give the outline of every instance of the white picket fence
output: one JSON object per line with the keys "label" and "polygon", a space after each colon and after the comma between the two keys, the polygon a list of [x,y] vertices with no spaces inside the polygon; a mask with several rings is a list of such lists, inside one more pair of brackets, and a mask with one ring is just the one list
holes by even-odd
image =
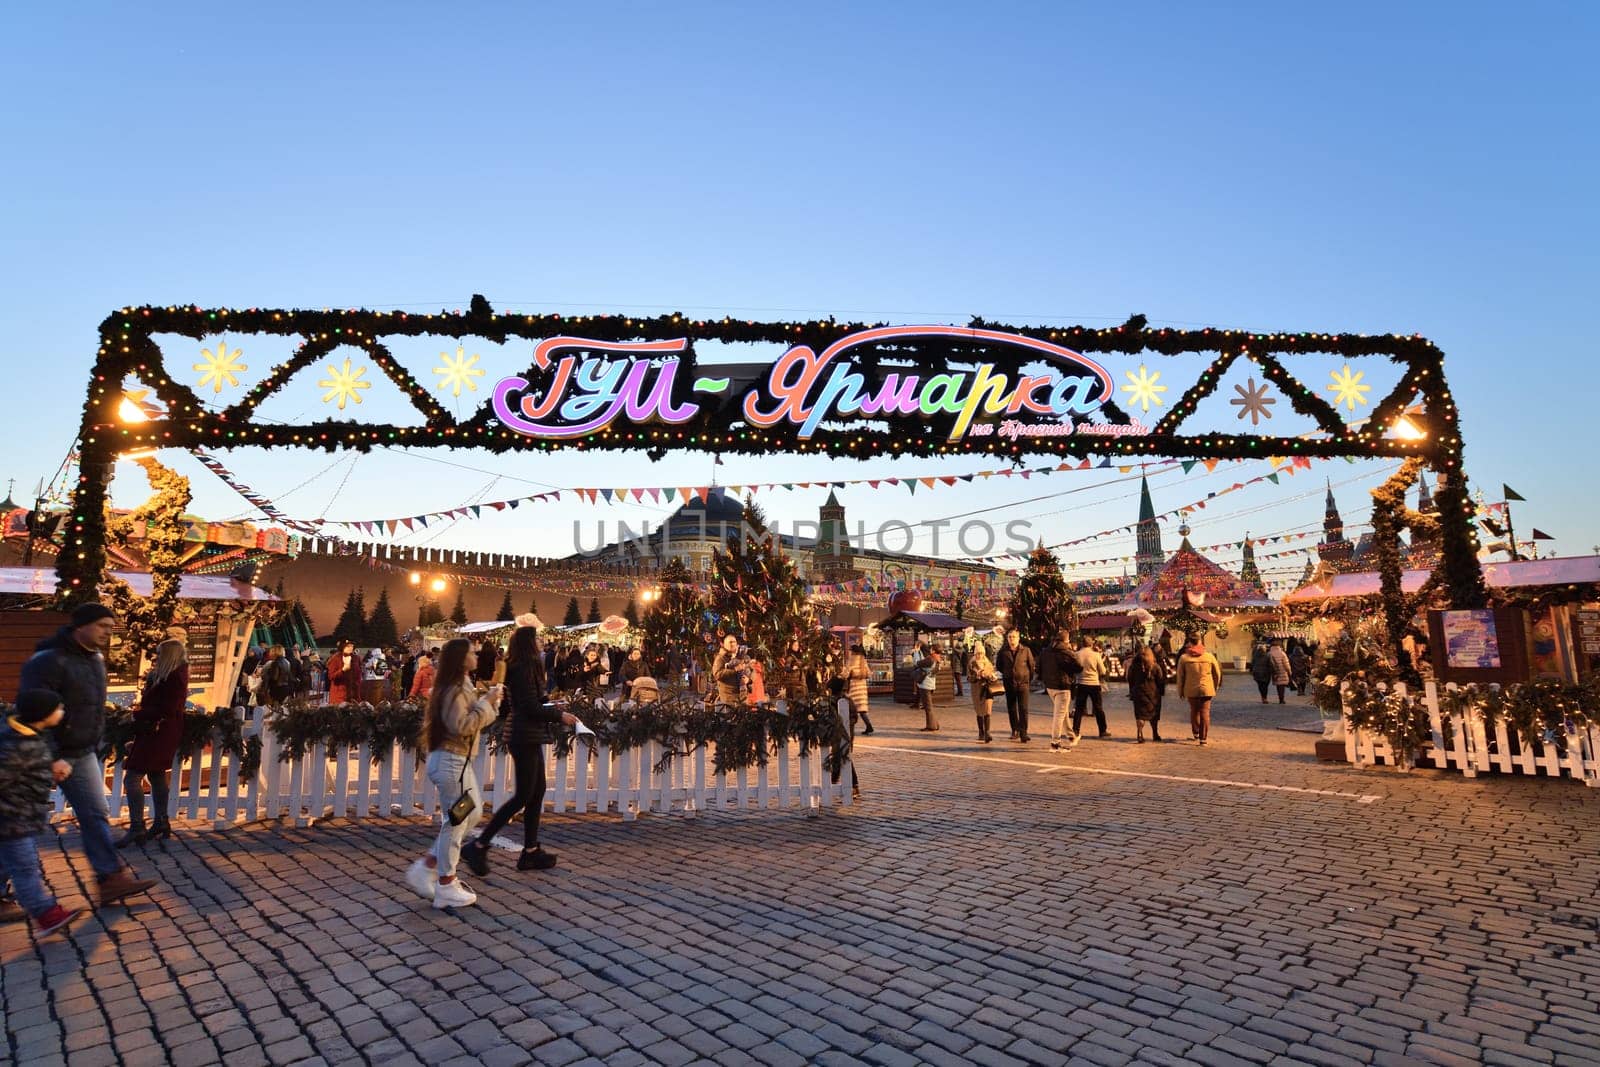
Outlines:
{"label": "white picket fence", "polygon": [[[396,745],[374,762],[368,744],[330,755],[320,743],[305,757],[284,762],[272,732],[264,726],[265,709],[235,709],[245,720],[242,733],[262,739],[261,767],[254,777],[242,774],[238,757],[211,749],[173,767],[169,817],[210,821],[216,829],[254,820],[287,818],[304,827],[321,818],[432,817],[440,811],[438,792],[426,778],[420,761]],[[625,821],[651,813],[792,809],[815,815],[823,806],[848,807],[852,801],[853,768],[846,763],[835,783],[823,766],[824,752],[816,750],[802,756],[794,742],[772,755],[767,766],[725,774],[712,772],[713,756],[704,745],[675,758],[660,773],[655,769],[665,750],[657,743],[619,753],[579,742],[568,756],[555,759],[546,745],[547,785],[545,811],[620,814]],[[514,794],[515,776],[510,754],[481,745],[473,764],[488,811]],[[120,761],[112,766],[107,800],[113,820],[125,815],[124,772]],[[54,799],[56,814],[65,813],[65,800],[58,789]]]}
{"label": "white picket fence", "polygon": [[[1477,710],[1441,712],[1437,684],[1431,681],[1424,683],[1423,701],[1429,715],[1432,735],[1431,751],[1413,754],[1404,770],[1425,755],[1438,769],[1457,770],[1467,777],[1476,777],[1479,772],[1498,771],[1504,773],[1554,777],[1567,776],[1593,788],[1600,788],[1600,730],[1585,726],[1567,732],[1564,750],[1552,740],[1525,744],[1511,733],[1503,720],[1496,723],[1492,735]],[[1356,730],[1351,724],[1346,704],[1344,719],[1346,754],[1351,765],[1364,766],[1379,764],[1398,765],[1387,739],[1370,731]],[[1448,745],[1444,729],[1447,719],[1451,728]],[[1396,685],[1397,692],[1406,693],[1404,683]]]}

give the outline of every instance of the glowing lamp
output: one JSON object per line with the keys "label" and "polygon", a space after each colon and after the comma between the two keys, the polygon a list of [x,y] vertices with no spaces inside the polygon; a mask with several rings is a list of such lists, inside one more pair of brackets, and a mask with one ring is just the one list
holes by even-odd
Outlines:
{"label": "glowing lamp", "polygon": [[125,395],[120,400],[117,411],[118,417],[123,423],[135,424],[149,421],[149,417],[137,402]]}

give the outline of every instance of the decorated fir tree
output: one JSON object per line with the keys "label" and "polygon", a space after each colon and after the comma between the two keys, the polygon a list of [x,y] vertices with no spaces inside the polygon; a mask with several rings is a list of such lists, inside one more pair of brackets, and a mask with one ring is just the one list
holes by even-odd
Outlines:
{"label": "decorated fir tree", "polygon": [[739,635],[754,657],[771,668],[791,637],[800,636],[809,651],[820,655],[821,643],[815,640],[820,630],[794,562],[784,554],[778,537],[767,528],[765,516],[753,502],[746,501],[739,531],[730,534],[725,548],[714,551],[708,604],[714,616],[716,640],[729,633]]}
{"label": "decorated fir tree", "polygon": [[348,640],[359,646],[367,645],[364,600],[364,590],[358,587],[349,591],[346,604],[334,628],[333,637],[336,644]]}
{"label": "decorated fir tree", "polygon": [[129,585],[107,571],[102,577],[103,597],[124,625],[126,639],[111,657],[130,673],[137,673],[142,655],[153,651],[166,636],[177,614],[188,523],[183,515],[191,500],[190,480],[149,457],[139,460],[154,491],[150,499],[130,512],[112,515],[108,500],[106,512],[106,533],[110,544],[127,547],[139,522],[144,523],[143,547],[151,579],[151,593],[148,597],[135,594]]}
{"label": "decorated fir tree", "polygon": [[660,578],[660,596],[640,622],[644,655],[653,674],[659,679],[677,679],[693,659],[709,666],[709,635],[704,623],[705,603],[693,584],[689,573],[680,559],[672,557],[662,571]]}
{"label": "decorated fir tree", "polygon": [[1051,643],[1060,628],[1076,629],[1076,611],[1061,570],[1059,559],[1041,544],[1030,555],[1029,562],[1008,605],[1008,619],[1010,626],[1020,630],[1022,642],[1040,649]]}
{"label": "decorated fir tree", "polygon": [[602,616],[597,598],[592,598],[589,608],[588,615],[584,621],[591,624],[602,622]]}
{"label": "decorated fir tree", "polygon": [[458,588],[458,595],[449,617],[452,622],[459,626],[465,624],[468,620],[468,615],[464,600],[464,588]]}
{"label": "decorated fir tree", "polygon": [[583,619],[580,605],[578,599],[574,596],[569,599],[562,625],[573,626],[582,624]]}
{"label": "decorated fir tree", "polygon": [[398,644],[398,628],[385,588],[380,593],[365,628],[365,642],[371,645],[388,648]]}
{"label": "decorated fir tree", "polygon": [[512,601],[510,588],[509,587],[506,591],[496,616],[496,621],[514,621],[515,617],[515,613]]}

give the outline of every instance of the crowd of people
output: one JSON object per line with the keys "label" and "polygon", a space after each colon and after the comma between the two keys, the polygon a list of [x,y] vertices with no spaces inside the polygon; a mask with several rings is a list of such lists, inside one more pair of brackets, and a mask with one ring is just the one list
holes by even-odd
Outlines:
{"label": "crowd of people", "polygon": [[[415,638],[399,649],[358,652],[351,641],[340,641],[324,663],[317,651],[271,646],[252,648],[241,670],[240,702],[277,705],[299,698],[337,703],[407,696],[423,702],[426,775],[439,791],[443,813],[434,843],[406,870],[406,883],[438,908],[468,906],[477,898],[456,873],[463,864],[480,877],[488,875],[491,843],[516,815],[524,819],[519,871],[548,869],[557,859],[539,843],[540,816],[546,784],[543,748],[557,729],[577,723],[553,698],[577,693],[645,704],[660,698],[664,680],[654,678],[644,650],[587,644],[543,645],[532,617],[518,620],[503,651],[492,636],[455,638],[431,649]],[[183,729],[189,672],[181,639],[159,645],[133,714],[137,733],[124,762],[130,825],[113,841],[105,800],[103,746],[106,675],[103,653],[113,627],[110,609],[88,603],[26,663],[15,711],[0,730],[0,864],[15,894],[0,900],[0,918],[30,918],[41,935],[62,928],[77,915],[61,907],[42,880],[34,837],[47,826],[50,791],[59,785],[80,826],[85,854],[97,877],[102,904],[148,889],[119,853],[169,835],[170,772]],[[1011,741],[1031,743],[1031,699],[1037,685],[1051,704],[1050,748],[1059,752],[1081,743],[1084,719],[1092,716],[1099,738],[1110,737],[1103,696],[1112,673],[1100,641],[1061,629],[1047,646],[1035,650],[1012,628],[993,653],[981,642],[954,645],[947,654],[928,640],[919,643],[909,665],[924,732],[941,731],[934,699],[943,672],[951,671],[956,694],[969,691],[980,743],[992,743],[994,702],[1004,700]],[[847,702],[850,735],[874,733],[868,687],[872,673],[862,644],[833,637],[819,663],[797,636],[768,664],[733,634],[727,634],[704,673],[691,664],[679,678],[713,704],[735,709],[767,707],[773,700],[826,696]],[[1186,634],[1177,653],[1165,632],[1158,641],[1138,642],[1124,654],[1121,671],[1133,708],[1137,743],[1160,742],[1163,707],[1169,688],[1188,706],[1192,738],[1202,746],[1210,743],[1210,705],[1222,682],[1221,666],[1198,634]],[[1303,693],[1311,668],[1307,649],[1270,639],[1259,646],[1249,668],[1265,703],[1273,686],[1281,703],[1292,686]],[[487,730],[498,730],[512,757],[516,791],[480,828],[481,795],[471,762]],[[836,777],[853,760],[835,760]]]}

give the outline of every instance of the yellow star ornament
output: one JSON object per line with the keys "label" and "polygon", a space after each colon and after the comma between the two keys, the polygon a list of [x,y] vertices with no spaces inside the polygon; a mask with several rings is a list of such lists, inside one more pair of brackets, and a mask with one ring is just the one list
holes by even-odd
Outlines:
{"label": "yellow star ornament", "polygon": [[484,376],[485,370],[475,367],[481,357],[477,354],[467,355],[463,347],[459,345],[455,354],[441,353],[442,365],[435,367],[432,372],[441,377],[437,387],[441,391],[449,389],[454,397],[460,398],[464,386],[469,391],[477,391],[477,385],[473,379]]}
{"label": "yellow star ornament", "polygon": [[350,357],[346,357],[342,367],[329,363],[326,369],[329,377],[318,382],[318,386],[327,390],[321,398],[323,403],[336,402],[338,410],[344,410],[347,400],[357,403],[363,402],[360,390],[371,388],[371,383],[363,380],[367,369],[366,366],[352,369]]}
{"label": "yellow star ornament", "polygon": [[239,384],[238,374],[249,369],[240,359],[243,349],[229,350],[224,342],[218,341],[215,353],[208,349],[201,349],[201,361],[193,365],[194,370],[203,372],[197,385],[203,390],[208,384],[213,385],[215,394],[220,394],[225,384],[231,387]]}
{"label": "yellow star ornament", "polygon": [[1141,363],[1137,375],[1133,372],[1124,372],[1130,384],[1122,386],[1121,390],[1129,395],[1130,403],[1139,405],[1144,412],[1148,412],[1152,405],[1160,406],[1163,402],[1158,394],[1168,391],[1168,387],[1157,384],[1162,372],[1151,372]]}
{"label": "yellow star ornament", "polygon": [[1354,371],[1347,362],[1341,370],[1331,375],[1328,391],[1334,395],[1334,406],[1346,405],[1353,414],[1359,405],[1364,407],[1368,402],[1364,395],[1372,390],[1370,385],[1362,383],[1365,371]]}

